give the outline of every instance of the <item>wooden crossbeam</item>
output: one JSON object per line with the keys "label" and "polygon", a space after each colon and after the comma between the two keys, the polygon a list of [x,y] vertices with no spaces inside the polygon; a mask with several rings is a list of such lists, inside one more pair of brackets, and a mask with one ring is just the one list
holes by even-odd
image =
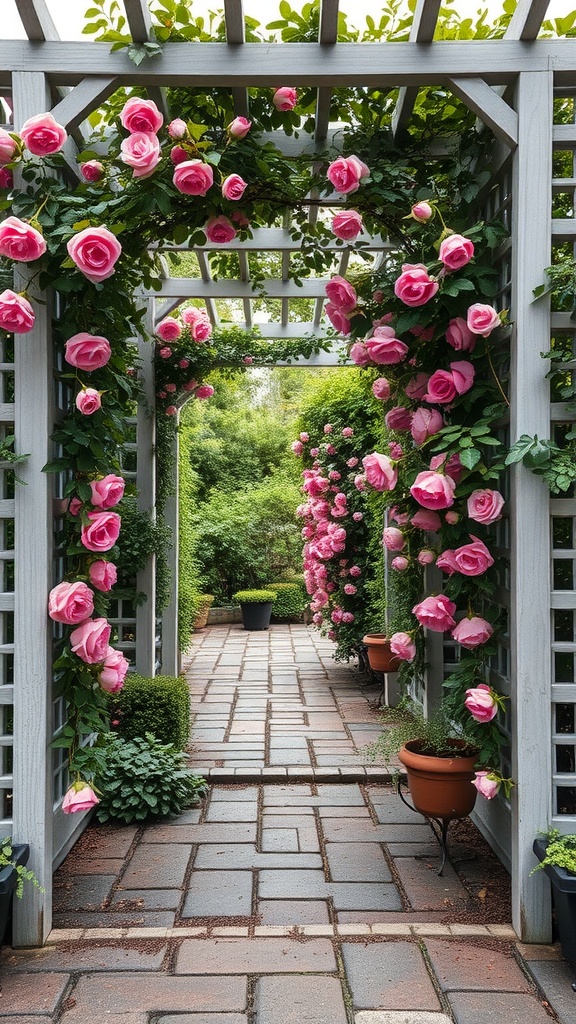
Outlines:
{"label": "wooden crossbeam", "polygon": [[[245,28],[243,6],[242,0],[224,0],[224,8],[226,39],[228,43],[240,45],[245,42]],[[234,87],[232,91],[235,113],[239,116],[248,117],[249,111],[248,91],[244,88]]]}
{"label": "wooden crossbeam", "polygon": [[459,78],[450,80],[450,88],[454,95],[461,100],[493,131],[494,135],[512,148],[517,145],[518,135],[518,117],[515,111],[507,104],[503,98],[480,78]]}
{"label": "wooden crossbeam", "polygon": [[[302,244],[300,239],[293,239],[286,228],[256,228],[253,232],[253,237],[243,241],[235,240],[234,243],[226,246],[226,251],[242,251],[253,252],[262,250],[284,252],[295,252],[301,250]],[[365,243],[365,249],[378,252],[387,251],[393,248],[391,242],[379,235],[372,236],[363,231],[357,238],[355,244],[359,241]],[[189,251],[189,246],[186,242],[181,245],[165,242],[151,248],[161,251]],[[206,252],[222,250],[222,244],[212,243],[207,241],[205,245],[194,247],[194,252],[201,251]],[[337,245],[335,239],[327,244],[325,248],[336,253],[342,253],[346,249],[341,245]]]}
{"label": "wooden crossbeam", "polygon": [[57,105],[53,107],[51,112],[57,121],[70,131],[79,126],[84,119],[98,107],[100,103],[107,99],[117,87],[117,81],[114,77],[95,76],[86,78],[72,89]]}
{"label": "wooden crossbeam", "polygon": [[[410,41],[417,44],[423,44],[432,43],[442,0],[417,0],[417,3],[410,32]],[[394,138],[407,127],[411,117],[420,87],[410,86],[401,86],[392,118],[392,130]]]}
{"label": "wooden crossbeam", "polygon": [[[264,280],[258,291],[253,290],[252,283],[229,279],[222,279],[215,281],[211,279],[200,280],[196,278],[172,278],[161,281],[161,290],[155,293],[160,298],[164,298],[235,299],[249,299],[253,300],[263,298],[276,299],[305,298],[325,298],[325,288],[329,280],[322,278],[302,280],[299,285],[291,281],[283,281],[279,279]],[[199,261],[203,254],[197,253]]]}
{"label": "wooden crossbeam", "polygon": [[[152,24],[147,0],[124,0],[127,20],[133,42],[139,44],[149,41],[152,37]],[[149,96],[156,104],[166,119],[170,117],[167,98],[165,90],[159,86],[150,86],[148,90]]]}
{"label": "wooden crossbeam", "polygon": [[504,37],[506,39],[527,41],[536,40],[549,5],[549,0],[519,0]]}
{"label": "wooden crossbeam", "polygon": [[[215,285],[211,275],[210,268],[205,253],[201,251],[196,251],[196,256],[205,289],[205,294],[199,297],[204,298],[207,312],[212,324],[216,327],[219,323],[219,316],[213,299],[218,296],[212,294],[212,289]],[[185,298],[190,296],[183,295],[178,290],[174,290],[171,294],[175,297]]]}
{"label": "wooden crossbeam", "polygon": [[45,0],[15,0],[17,10],[28,38],[31,41],[56,41],[60,38],[53,21]]}

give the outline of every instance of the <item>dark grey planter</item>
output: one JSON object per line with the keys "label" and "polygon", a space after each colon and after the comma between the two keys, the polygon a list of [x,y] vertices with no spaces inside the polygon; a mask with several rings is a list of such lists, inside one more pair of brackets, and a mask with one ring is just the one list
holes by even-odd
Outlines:
{"label": "dark grey planter", "polygon": [[[13,895],[17,880],[17,874],[15,869],[12,865],[7,865],[0,870],[0,946],[4,941],[10,916]],[[13,859],[17,864],[24,865],[28,862],[29,854],[29,848],[28,844],[14,844],[12,848],[13,852]]]}
{"label": "dark grey planter", "polygon": [[243,626],[244,630],[267,630],[270,624],[273,602],[241,602],[241,607]]}
{"label": "dark grey planter", "polygon": [[[543,870],[551,881],[558,937],[560,942],[563,956],[571,965],[576,967],[576,875],[571,874],[564,869],[553,865],[545,865]],[[536,838],[533,844],[533,851],[541,862],[544,858],[547,844],[546,839]]]}

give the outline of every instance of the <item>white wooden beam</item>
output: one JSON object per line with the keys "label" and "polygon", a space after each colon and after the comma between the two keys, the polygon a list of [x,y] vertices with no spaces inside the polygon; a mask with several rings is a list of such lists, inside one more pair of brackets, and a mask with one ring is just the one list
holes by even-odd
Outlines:
{"label": "white wooden beam", "polygon": [[79,126],[83,120],[111,95],[119,85],[114,77],[94,76],[86,78],[72,89],[51,111],[54,118],[70,132]]}
{"label": "white wooden beam", "polygon": [[196,251],[196,256],[203,283],[208,286],[204,296],[206,308],[209,318],[213,326],[219,325],[219,317],[211,292],[210,287],[214,283],[212,278],[208,261],[203,251]]}
{"label": "white wooden beam", "polygon": [[308,298],[325,297],[325,288],[330,279],[322,278],[302,280],[299,286],[291,281],[284,281],[277,279],[264,280],[255,292],[251,283],[231,279],[209,280],[204,281],[196,278],[170,278],[161,282],[161,289],[154,293],[160,298],[166,298],[233,299],[248,299],[255,300],[265,298],[271,299]]}
{"label": "white wooden beam", "polygon": [[[224,0],[225,31],[227,43],[241,45],[245,43],[245,26],[242,0]],[[233,87],[232,93],[236,115],[249,117],[249,102],[247,88]]]}
{"label": "white wooden beam", "polygon": [[518,0],[517,5],[504,37],[506,39],[526,41],[535,40],[540,29],[548,8],[550,0]]}
{"label": "white wooden beam", "polygon": [[[431,43],[433,39],[441,3],[441,0],[417,0],[409,38],[412,43],[423,44]],[[411,117],[420,87],[411,87],[401,86],[392,118],[392,130],[394,138],[407,127]]]}
{"label": "white wooden beam", "polygon": [[[139,45],[152,39],[152,24],[150,14],[146,0],[124,0],[127,20],[133,42]],[[167,98],[165,89],[158,85],[152,85],[148,87],[148,95],[156,104],[167,120],[170,116]]]}
{"label": "white wooden beam", "polygon": [[[253,252],[262,250],[284,252],[297,252],[303,247],[300,239],[293,239],[286,228],[255,228],[253,232],[253,237],[242,241],[238,240],[226,246],[226,251],[240,251]],[[392,250],[394,247],[390,241],[380,236],[372,236],[364,232],[358,236],[357,241],[362,241],[366,250],[380,252]],[[158,251],[189,251],[190,247],[186,242],[181,245],[170,243],[163,243],[153,247]],[[194,252],[201,252],[222,251],[222,244],[206,242],[203,246],[194,247]],[[336,244],[335,239],[327,243],[324,248],[337,254],[346,251],[346,246]]]}
{"label": "white wooden beam", "polygon": [[171,583],[170,600],[162,614],[161,675],[177,677],[180,672],[180,658],[178,628],[179,618],[178,589],[179,555],[179,508],[178,453],[179,445],[178,432],[175,431],[171,440],[171,464],[175,467],[171,491],[167,499],[164,512],[165,522],[171,532],[172,540],[166,553],[167,565],[171,575]]}
{"label": "white wooden beam", "polygon": [[34,41],[55,41],[59,39],[59,35],[52,18],[45,0],[15,0],[17,10],[29,40]]}
{"label": "white wooden beam", "polygon": [[450,80],[450,88],[453,94],[459,99],[480,118],[482,122],[492,130],[495,136],[512,148],[517,145],[518,129],[518,117],[516,111],[512,108],[484,81],[480,78],[459,78]]}
{"label": "white wooden beam", "polygon": [[[154,364],[154,343],[138,338],[139,371],[143,394],[143,401],[139,402],[137,421],[137,468],[138,508],[155,518],[156,484],[156,460],[155,449],[156,439],[155,416],[156,402]],[[136,607],[136,671],[147,678],[155,676],[156,654],[156,588],[155,584],[156,560],[153,553],[137,576],[136,590],[146,594],[146,601]],[[152,333],[153,326],[152,305],[150,301],[146,319],[147,332]],[[123,541],[120,534],[120,546]]]}

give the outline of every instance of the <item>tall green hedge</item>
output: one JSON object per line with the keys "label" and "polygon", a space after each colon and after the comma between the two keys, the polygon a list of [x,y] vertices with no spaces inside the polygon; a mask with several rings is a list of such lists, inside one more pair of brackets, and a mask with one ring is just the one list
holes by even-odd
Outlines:
{"label": "tall green hedge", "polygon": [[110,696],[109,701],[112,725],[116,733],[128,740],[152,733],[161,744],[173,744],[178,750],[182,750],[187,746],[190,732],[190,692],[184,677],[157,676],[153,678],[144,677],[131,673],[126,678],[124,686],[120,692]]}

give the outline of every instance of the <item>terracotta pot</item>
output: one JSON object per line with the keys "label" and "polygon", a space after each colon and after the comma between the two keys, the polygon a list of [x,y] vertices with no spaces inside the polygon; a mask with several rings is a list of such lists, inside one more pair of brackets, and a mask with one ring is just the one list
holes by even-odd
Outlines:
{"label": "terracotta pot", "polygon": [[363,636],[363,642],[367,648],[367,655],[371,670],[386,673],[398,671],[401,661],[398,657],[391,652],[389,641],[384,633],[374,633]]}
{"label": "terracotta pot", "polygon": [[[413,740],[404,745],[398,753],[399,760],[406,768],[411,797],[415,808],[421,813],[428,816],[450,820],[467,816],[474,806],[478,790],[471,784],[475,776],[474,768],[477,755],[445,757],[430,756],[418,752],[419,740]],[[454,740],[454,746],[456,750],[467,745],[461,740]]]}

